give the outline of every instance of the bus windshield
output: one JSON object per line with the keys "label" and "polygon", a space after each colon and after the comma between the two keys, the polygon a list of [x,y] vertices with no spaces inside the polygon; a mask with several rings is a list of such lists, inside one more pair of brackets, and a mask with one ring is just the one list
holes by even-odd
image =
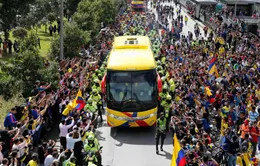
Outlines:
{"label": "bus windshield", "polygon": [[157,101],[156,70],[148,70],[146,71],[109,71],[107,75],[107,99],[108,108],[123,112],[138,112],[148,110],[157,107]]}

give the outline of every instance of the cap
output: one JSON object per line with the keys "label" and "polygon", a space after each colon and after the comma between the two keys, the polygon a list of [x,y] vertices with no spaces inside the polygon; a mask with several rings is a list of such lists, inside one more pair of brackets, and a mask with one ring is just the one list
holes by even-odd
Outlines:
{"label": "cap", "polygon": [[37,153],[33,153],[32,156],[32,158],[37,158],[38,156],[38,154]]}

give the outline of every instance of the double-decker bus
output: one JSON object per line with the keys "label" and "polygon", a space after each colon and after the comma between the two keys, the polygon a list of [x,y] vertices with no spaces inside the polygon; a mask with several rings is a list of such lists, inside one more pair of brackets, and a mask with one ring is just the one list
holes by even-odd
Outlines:
{"label": "double-decker bus", "polygon": [[151,46],[151,42],[147,36],[121,36],[115,38],[112,49],[109,56],[107,64],[107,71],[103,78],[101,85],[102,90],[106,97],[107,105],[107,122],[109,126],[114,127],[122,126],[123,127],[139,127],[152,126],[155,124],[157,116],[158,94],[162,89],[162,83],[160,77],[156,71],[156,63]]}

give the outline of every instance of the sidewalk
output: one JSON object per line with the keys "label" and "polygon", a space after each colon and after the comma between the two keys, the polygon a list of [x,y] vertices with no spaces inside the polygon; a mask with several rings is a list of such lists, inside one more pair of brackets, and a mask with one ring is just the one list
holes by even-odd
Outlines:
{"label": "sidewalk", "polygon": [[[186,27],[184,24],[183,29],[183,30],[181,34],[184,35],[188,35],[188,31],[192,32],[193,34],[194,32],[194,26],[197,22],[198,23],[200,30],[201,35],[202,33],[202,37],[206,37],[204,35],[203,29],[205,26],[203,23],[190,17],[190,16],[187,11],[187,9],[182,6],[181,11],[181,16],[182,14],[184,18],[186,14],[187,18],[188,16],[188,22]],[[174,8],[174,13],[175,11],[174,18],[175,19],[177,18],[176,9],[176,5],[174,3],[170,3],[166,2],[167,3],[163,3],[163,6],[173,6]],[[156,20],[158,20],[158,13],[157,15],[156,10],[151,7],[150,3],[149,2],[147,8],[152,11],[155,15],[156,16]],[[169,18],[168,16],[168,22],[171,23],[172,22],[172,18]],[[179,9],[179,7],[181,5],[177,5]],[[171,28],[171,24],[170,23],[170,28]]]}

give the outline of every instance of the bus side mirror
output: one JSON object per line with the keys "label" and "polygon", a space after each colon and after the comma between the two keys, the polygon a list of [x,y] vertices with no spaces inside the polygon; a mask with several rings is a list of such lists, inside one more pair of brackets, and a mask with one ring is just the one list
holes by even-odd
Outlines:
{"label": "bus side mirror", "polygon": [[158,93],[161,93],[162,91],[162,81],[159,74],[157,74],[157,83]]}
{"label": "bus side mirror", "polygon": [[107,75],[105,74],[101,82],[101,90],[104,95],[106,92],[106,79]]}

